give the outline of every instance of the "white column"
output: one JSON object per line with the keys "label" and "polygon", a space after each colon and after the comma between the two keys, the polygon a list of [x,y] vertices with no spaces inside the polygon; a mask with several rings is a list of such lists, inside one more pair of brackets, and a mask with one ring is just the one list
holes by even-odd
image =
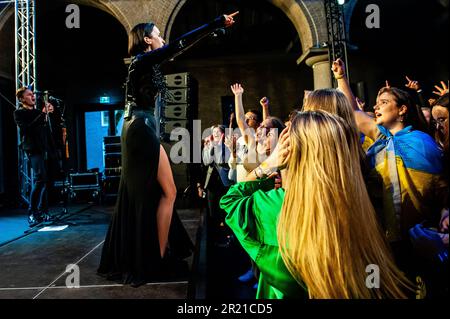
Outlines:
{"label": "white column", "polygon": [[308,66],[312,67],[313,71],[314,83],[314,89],[332,88],[331,71],[331,67],[328,58],[328,54],[324,55],[320,55],[307,58],[305,62]]}

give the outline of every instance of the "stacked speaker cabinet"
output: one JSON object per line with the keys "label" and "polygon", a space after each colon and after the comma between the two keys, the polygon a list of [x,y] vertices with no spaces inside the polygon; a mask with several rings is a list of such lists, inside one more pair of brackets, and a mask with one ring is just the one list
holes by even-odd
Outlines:
{"label": "stacked speaker cabinet", "polygon": [[[188,162],[192,162],[192,135],[193,129],[192,125],[193,121],[197,116],[198,94],[198,84],[188,72],[180,73],[166,75],[165,78],[168,91],[162,113],[161,128],[161,133],[162,143],[168,155],[170,156],[170,150],[173,145],[178,142],[179,135],[175,134],[175,138],[171,140],[171,133],[177,128],[185,129],[189,132],[188,139],[190,154]],[[183,190],[188,188],[191,174],[189,170],[191,166],[187,163],[180,163],[176,164],[172,162],[172,169],[174,177],[178,190]],[[186,135],[182,138],[186,139]]]}
{"label": "stacked speaker cabinet", "polygon": [[120,179],[121,171],[121,149],[120,136],[105,136],[103,140],[104,169],[103,192],[104,200],[115,199],[117,196]]}

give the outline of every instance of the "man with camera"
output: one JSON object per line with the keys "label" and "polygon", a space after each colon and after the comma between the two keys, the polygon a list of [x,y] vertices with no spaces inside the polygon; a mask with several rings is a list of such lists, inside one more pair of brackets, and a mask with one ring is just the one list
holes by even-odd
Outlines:
{"label": "man with camera", "polygon": [[60,156],[55,139],[55,132],[57,132],[62,122],[60,113],[56,111],[52,103],[44,102],[42,109],[36,108],[36,96],[32,90],[26,87],[22,87],[16,91],[16,96],[20,104],[19,108],[14,112],[14,119],[20,130],[20,146],[27,155],[31,163],[33,178],[33,182],[28,211],[28,218],[29,226],[32,227],[42,222],[50,221],[51,217],[48,214],[48,190],[55,176],[60,170],[59,160]]}

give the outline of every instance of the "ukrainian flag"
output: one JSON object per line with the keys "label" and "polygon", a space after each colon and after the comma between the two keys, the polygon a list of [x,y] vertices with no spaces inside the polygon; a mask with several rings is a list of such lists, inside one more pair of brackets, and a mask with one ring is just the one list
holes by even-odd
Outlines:
{"label": "ukrainian flag", "polygon": [[436,218],[443,207],[447,190],[447,186],[442,176],[443,168],[443,153],[431,136],[423,132],[416,130],[409,126],[393,135],[385,128],[379,125],[379,135],[377,139],[368,149],[367,156],[373,173],[382,179],[384,188],[382,196],[384,216],[382,218],[388,240],[395,241],[407,238],[408,229],[419,223]]}
{"label": "ukrainian flag", "polygon": [[367,152],[367,151],[374,142],[371,138],[367,136],[362,133],[360,133],[360,141],[362,148],[365,151],[363,152]]}

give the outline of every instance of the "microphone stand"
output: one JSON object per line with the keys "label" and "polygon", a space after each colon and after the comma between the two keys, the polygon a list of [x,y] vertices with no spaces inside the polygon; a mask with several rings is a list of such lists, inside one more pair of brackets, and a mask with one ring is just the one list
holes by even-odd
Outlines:
{"label": "microphone stand", "polygon": [[[49,127],[49,132],[46,133],[50,135],[49,141],[51,145],[50,146],[55,152],[51,157],[56,160],[58,166],[59,173],[62,173],[62,178],[63,178],[61,187],[62,187],[61,193],[63,197],[63,205],[62,210],[58,215],[54,216],[51,222],[52,225],[56,224],[64,218],[68,213],[68,198],[69,194],[68,187],[69,181],[68,175],[68,171],[66,168],[69,157],[69,150],[68,146],[67,133],[65,121],[65,104],[63,110],[60,114],[60,123],[62,136],[60,136],[62,139],[62,144],[64,148],[64,156],[61,155],[62,151],[59,146],[61,146],[55,142],[55,139],[53,132],[52,123],[47,108],[45,114],[45,125]],[[49,91],[43,91],[43,97],[45,108],[50,99],[49,95]],[[58,113],[59,114],[58,108],[60,107],[59,103],[63,103],[63,101],[58,99],[53,98],[55,105],[54,104],[55,110],[53,111]]]}
{"label": "microphone stand", "polygon": [[[70,183],[69,177],[68,162],[70,157],[69,150],[69,144],[67,135],[66,121],[65,116],[66,106],[63,100],[52,98],[58,106],[58,108],[62,108],[61,115],[61,134],[63,149],[63,155],[59,152],[57,152],[58,157],[58,161],[60,162],[61,171],[63,174],[62,190],[63,200],[63,205],[62,212],[54,217],[53,225],[61,224],[65,225],[74,226],[78,223],[74,221],[62,221],[65,219],[75,215],[79,215],[82,212],[92,207],[92,203],[86,207],[76,210],[75,212],[69,213],[68,209],[69,199],[70,191],[69,193]],[[91,215],[89,213],[84,216],[90,217]]]}
{"label": "microphone stand", "polygon": [[62,183],[62,189],[63,203],[62,212],[57,216],[55,216],[55,221],[60,221],[64,216],[68,215],[68,200],[69,192],[68,188],[69,184],[69,179],[67,165],[68,167],[68,161],[70,157],[69,150],[69,146],[68,142],[65,115],[65,106],[64,101],[59,99],[53,98],[59,109],[60,103],[63,105],[61,115],[61,138],[63,149],[62,151],[64,155],[61,155],[61,151],[62,150],[58,149],[57,153],[60,166],[63,178]]}
{"label": "microphone stand", "polygon": [[43,98],[44,102],[45,114],[45,123],[48,127],[50,131],[50,133],[52,133],[52,129],[51,120],[49,116],[49,114],[47,106],[49,98],[49,94],[48,91],[44,91]]}
{"label": "microphone stand", "polygon": [[65,113],[65,105],[61,114],[61,122],[62,130],[61,128],[62,134],[62,140],[64,156],[63,155],[64,160],[65,161],[61,160],[61,167],[63,174],[63,215],[68,214],[68,208],[67,210],[68,203],[68,199],[69,193],[67,188],[65,186],[69,184],[68,171],[67,167],[70,156],[69,151],[69,146],[67,136],[67,131],[65,117],[64,119]]}

